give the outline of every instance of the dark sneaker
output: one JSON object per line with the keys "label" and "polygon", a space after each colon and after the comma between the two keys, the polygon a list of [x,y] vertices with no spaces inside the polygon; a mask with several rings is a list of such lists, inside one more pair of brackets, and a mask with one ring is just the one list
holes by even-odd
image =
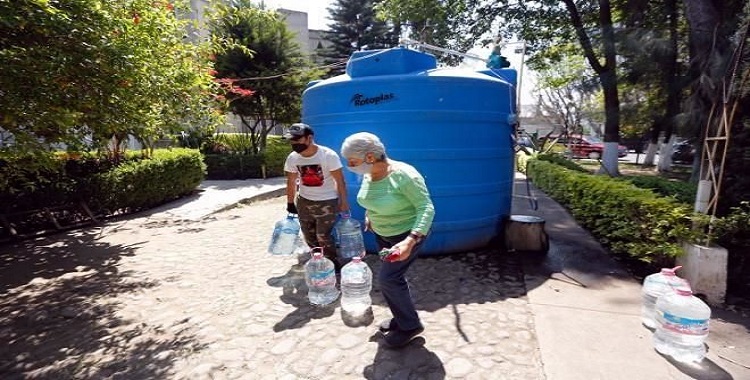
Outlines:
{"label": "dark sneaker", "polygon": [[390,318],[383,321],[379,324],[379,331],[383,333],[386,333],[390,331],[398,329],[398,327],[395,321],[395,319],[391,318]]}
{"label": "dark sneaker", "polygon": [[389,332],[385,335],[384,340],[386,345],[392,348],[398,348],[402,347],[406,345],[413,339],[424,331],[424,327],[420,327],[415,329],[404,331],[397,329],[393,330]]}

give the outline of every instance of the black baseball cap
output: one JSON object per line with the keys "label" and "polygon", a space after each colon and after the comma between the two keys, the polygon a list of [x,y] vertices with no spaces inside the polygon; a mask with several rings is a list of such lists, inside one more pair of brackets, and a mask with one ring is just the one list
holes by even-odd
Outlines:
{"label": "black baseball cap", "polygon": [[283,135],[283,139],[284,138],[288,140],[293,140],[311,135],[314,135],[314,131],[309,125],[302,123],[295,123],[288,128]]}

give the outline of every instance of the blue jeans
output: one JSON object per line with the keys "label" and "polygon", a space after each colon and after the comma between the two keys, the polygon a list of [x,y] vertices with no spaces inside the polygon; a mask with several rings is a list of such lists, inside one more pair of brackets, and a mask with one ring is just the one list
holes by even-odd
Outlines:
{"label": "blue jeans", "polygon": [[[392,262],[387,262],[383,261],[378,276],[381,291],[390,309],[394,319],[399,329],[405,331],[422,327],[412,299],[408,283],[405,276],[408,269],[417,257],[417,252],[424,240],[415,245],[408,259],[404,261]],[[402,234],[388,237],[375,234],[379,251],[385,248],[389,248],[400,242],[408,236],[410,231],[408,231]]]}

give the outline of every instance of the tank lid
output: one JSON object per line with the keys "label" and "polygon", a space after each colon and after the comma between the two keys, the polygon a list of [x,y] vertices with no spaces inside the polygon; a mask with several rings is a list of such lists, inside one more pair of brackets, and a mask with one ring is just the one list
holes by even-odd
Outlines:
{"label": "tank lid", "polygon": [[359,51],[353,53],[347,63],[346,72],[351,78],[361,77],[404,74],[429,70],[437,68],[437,61],[434,55],[416,51],[402,47],[387,49]]}

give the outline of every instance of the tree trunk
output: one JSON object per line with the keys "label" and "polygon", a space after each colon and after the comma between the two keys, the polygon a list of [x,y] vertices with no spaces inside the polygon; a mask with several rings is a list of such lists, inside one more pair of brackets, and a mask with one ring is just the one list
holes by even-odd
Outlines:
{"label": "tree trunk", "polygon": [[569,13],[586,58],[593,70],[598,74],[604,95],[605,119],[603,165],[599,173],[614,176],[619,176],[618,157],[620,111],[617,85],[615,37],[612,22],[610,0],[599,0],[599,19],[603,45],[605,63],[602,65],[597,58],[589,36],[584,28],[582,19],[576,5],[573,0],[563,0]]}
{"label": "tree trunk", "polygon": [[678,83],[677,62],[678,40],[678,16],[676,0],[666,0],[665,5],[669,22],[669,42],[670,40],[669,52],[666,56],[662,65],[663,81],[663,88],[667,90],[667,95],[665,113],[663,119],[664,144],[670,144],[667,149],[662,148],[662,152],[669,151],[669,157],[665,157],[664,153],[660,153],[660,160],[656,170],[661,171],[670,171],[672,162],[671,159],[672,146],[674,141],[673,136],[676,118],[680,111],[680,98],[681,88]]}
{"label": "tree trunk", "polygon": [[[712,74],[712,56],[716,55],[718,50],[717,44],[717,35],[719,23],[719,13],[715,6],[713,1],[697,0],[684,0],[685,12],[690,29],[689,40],[690,66],[690,77],[693,83],[689,105],[690,113],[690,122],[701,129],[695,135],[698,139],[698,145],[702,144],[709,113],[713,103],[719,99],[715,79],[721,79]],[[694,171],[690,181],[697,182],[701,175],[700,171]]]}
{"label": "tree trunk", "polygon": [[657,167],[657,171],[662,172],[667,172],[671,171],[672,165],[672,161],[671,156],[674,150],[674,144],[677,136],[670,136],[669,140],[665,140],[661,146],[659,152],[659,161]]}
{"label": "tree trunk", "polygon": [[600,74],[600,78],[604,94],[605,112],[604,147],[602,163],[604,167],[598,172],[601,174],[608,174],[612,176],[619,176],[619,170],[618,164],[619,126],[620,117],[619,108],[619,97],[618,95],[616,74],[613,69],[604,72]]}

